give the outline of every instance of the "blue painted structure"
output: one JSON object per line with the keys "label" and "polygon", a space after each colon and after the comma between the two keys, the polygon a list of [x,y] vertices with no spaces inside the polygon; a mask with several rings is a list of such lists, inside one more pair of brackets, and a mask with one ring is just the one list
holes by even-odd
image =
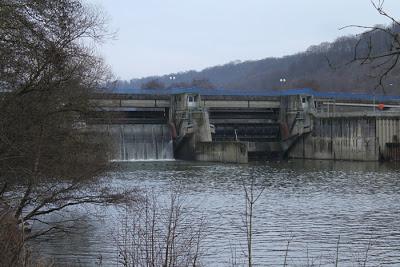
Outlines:
{"label": "blue painted structure", "polygon": [[282,90],[255,91],[247,90],[236,90],[214,89],[188,88],[157,89],[126,89],[117,88],[113,89],[108,89],[110,93],[120,94],[157,95],[169,95],[185,93],[197,93],[204,96],[277,96],[300,95],[311,95],[317,98],[327,98],[341,100],[380,101],[400,101],[400,95],[391,95],[359,93],[335,92],[318,92],[309,88],[288,89]]}

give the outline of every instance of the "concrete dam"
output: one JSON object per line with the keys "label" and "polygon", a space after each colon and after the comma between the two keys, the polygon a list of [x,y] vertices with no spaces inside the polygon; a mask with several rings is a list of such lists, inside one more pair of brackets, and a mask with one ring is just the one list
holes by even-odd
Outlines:
{"label": "concrete dam", "polygon": [[121,161],[140,160],[166,160],[173,159],[241,163],[245,163],[250,160],[292,158],[345,160],[373,161],[384,160],[400,160],[400,98],[349,94],[345,95],[319,94],[309,89],[280,91],[266,93],[240,94],[235,92],[189,89],[173,90],[143,90],[127,93],[104,93],[94,96],[92,101],[98,107],[87,123],[108,132],[114,143],[113,160]]}

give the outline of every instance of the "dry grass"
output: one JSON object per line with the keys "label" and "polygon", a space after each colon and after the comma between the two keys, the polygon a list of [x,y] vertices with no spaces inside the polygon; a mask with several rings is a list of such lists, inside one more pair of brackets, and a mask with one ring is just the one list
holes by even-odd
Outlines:
{"label": "dry grass", "polygon": [[12,266],[35,267],[48,267],[53,265],[40,259],[33,259],[32,255],[26,244],[25,240],[24,229],[20,229],[18,225],[17,219],[14,218],[13,213],[5,207],[0,207],[0,266],[7,266],[14,267]]}
{"label": "dry grass", "polygon": [[24,237],[22,232],[18,227],[17,220],[11,215],[13,214],[4,208],[0,213],[0,266],[24,266],[26,261],[26,256],[24,242]]}

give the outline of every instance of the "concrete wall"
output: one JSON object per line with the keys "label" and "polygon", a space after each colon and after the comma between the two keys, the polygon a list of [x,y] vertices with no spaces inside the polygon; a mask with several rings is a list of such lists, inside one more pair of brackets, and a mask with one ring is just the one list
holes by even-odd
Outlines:
{"label": "concrete wall", "polygon": [[238,142],[200,142],[196,144],[196,150],[195,159],[199,161],[219,162],[232,163],[248,163],[248,157],[247,148],[246,144]]}
{"label": "concrete wall", "polygon": [[179,143],[175,143],[174,146],[174,156],[176,159],[187,160],[195,160],[195,154],[196,142],[195,135],[191,134],[190,135],[186,135]]}
{"label": "concrete wall", "polygon": [[376,133],[377,139],[379,143],[380,153],[382,159],[389,160],[400,160],[399,155],[398,155],[400,151],[399,147],[400,137],[400,117],[378,117],[376,121]]}
{"label": "concrete wall", "polygon": [[362,161],[375,161],[379,160],[379,144],[376,135],[376,119],[365,117],[336,117],[334,118],[314,118],[314,124],[312,133],[300,137],[298,141],[292,148],[289,153],[289,157],[294,158],[319,159],[353,160]]}
{"label": "concrete wall", "polygon": [[[281,125],[281,133],[282,141],[286,141],[310,132],[313,127],[311,115],[314,111],[314,106],[313,97],[305,95],[293,95],[281,97],[279,118]],[[286,148],[284,145],[284,151]]]}

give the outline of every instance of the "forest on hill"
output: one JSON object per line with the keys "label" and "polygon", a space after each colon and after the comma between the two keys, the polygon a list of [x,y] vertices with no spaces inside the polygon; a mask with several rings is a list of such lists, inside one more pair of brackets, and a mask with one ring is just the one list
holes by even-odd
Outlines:
{"label": "forest on hill", "polygon": [[[393,37],[384,31],[378,30],[370,30],[362,34],[341,37],[332,42],[325,42],[318,45],[310,46],[306,51],[291,55],[278,58],[266,58],[261,60],[240,62],[236,61],[223,65],[210,67],[200,71],[189,71],[160,76],[155,76],[127,81],[116,80],[112,85],[121,89],[136,88],[150,89],[154,88],[189,87],[200,87],[236,90],[273,90],[289,88],[302,88],[307,87],[319,91],[328,91],[375,92],[396,93],[400,84],[400,67],[396,66],[385,75],[395,58],[381,58],[371,61],[374,55],[381,55],[385,52],[398,49],[393,41]],[[394,24],[387,27],[378,25],[374,27],[387,29],[399,35],[400,25]],[[382,82],[383,87],[378,85],[383,74],[385,78]]]}

